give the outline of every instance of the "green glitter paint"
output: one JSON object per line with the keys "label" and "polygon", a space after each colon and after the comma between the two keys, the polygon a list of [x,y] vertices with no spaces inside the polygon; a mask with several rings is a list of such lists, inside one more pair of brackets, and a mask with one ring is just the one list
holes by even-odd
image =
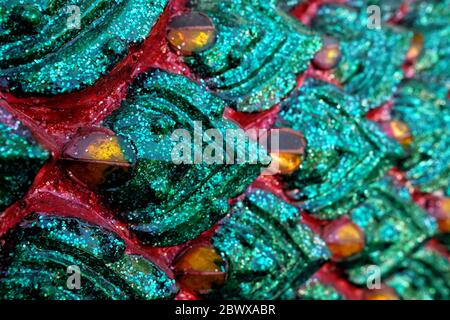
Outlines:
{"label": "green glitter paint", "polygon": [[329,285],[324,284],[315,278],[311,278],[304,286],[297,290],[297,299],[306,300],[342,300],[345,298],[332,287]]}
{"label": "green glitter paint", "polygon": [[0,210],[1,212],[24,195],[30,186],[36,174],[49,157],[49,153],[37,144],[28,129],[24,128],[20,122],[16,120],[8,113],[0,108]]}
{"label": "green glitter paint", "polygon": [[449,186],[450,176],[450,149],[449,151],[450,139],[449,135],[450,129],[450,102],[448,98],[446,89],[436,84],[423,82],[416,80],[405,80],[396,95],[392,111],[392,117],[405,122],[411,131],[413,139],[410,149],[409,156],[399,164],[402,169],[406,171],[408,179],[416,186],[420,187],[423,191],[432,192]]}
{"label": "green glitter paint", "polygon": [[[450,295],[450,267],[447,258],[426,245],[431,238],[450,249],[450,235],[439,233],[435,218],[414,203],[408,188],[450,196],[450,114],[448,94],[450,87],[450,0],[408,1],[407,13],[395,27],[386,25],[398,12],[403,2],[394,0],[348,0],[344,5],[322,3],[308,30],[287,12],[305,0],[191,0],[188,7],[212,18],[217,34],[216,41],[204,51],[182,57],[200,83],[156,69],[140,76],[128,89],[128,95],[117,110],[105,120],[104,125],[116,133],[126,163],[112,163],[124,167],[105,177],[98,190],[116,214],[145,245],[161,247],[176,245],[193,239],[219,222],[218,228],[210,231],[212,244],[226,262],[227,280],[222,286],[205,295],[209,298],[234,299],[295,299],[336,300],[345,298],[333,285],[323,282],[313,275],[331,257],[325,243],[301,222],[300,208],[320,219],[333,219],[345,214],[365,232],[365,247],[360,253],[333,263],[343,279],[365,291],[373,265],[380,267],[382,282],[393,288],[401,299],[448,299]],[[91,86],[128,54],[129,47],[142,41],[149,35],[169,0],[3,0],[0,6],[0,90],[19,95],[55,95],[73,92]],[[172,299],[178,291],[175,281],[154,263],[139,255],[129,254],[124,241],[111,232],[78,219],[34,212],[0,239],[0,299]],[[247,161],[239,164],[175,164],[171,154],[175,143],[170,135],[177,129],[185,129],[195,138],[196,123],[201,122],[203,131],[216,128],[225,139],[225,146],[232,142],[225,132],[238,126],[222,118],[225,105],[245,113],[265,110],[279,104],[281,110],[274,127],[288,127],[301,132],[307,143],[297,172],[280,177],[293,205],[263,190],[251,188],[230,206],[229,199],[241,194],[261,172],[259,147],[251,141],[233,147],[236,157],[243,154]],[[25,195],[38,171],[50,155],[16,119],[0,108],[0,212]],[[309,78],[296,90],[297,80],[321,46],[321,36],[329,36],[339,41],[342,58],[331,73],[344,88]],[[413,141],[403,147],[381,131],[378,125],[365,119],[368,111],[388,101],[393,101],[391,117],[406,124],[411,131]],[[415,64],[406,66],[414,69],[414,78],[405,80],[402,68],[413,32],[424,36],[424,46]],[[367,8],[371,5],[381,6],[381,29],[369,29]],[[79,266],[81,273],[81,288],[68,289],[68,266]],[[400,185],[385,173],[394,165],[407,175],[406,186]],[[197,144],[194,139],[191,150],[193,154],[211,144],[204,140]],[[72,5],[80,8],[80,29],[69,27],[77,18]]]}
{"label": "green glitter paint", "polygon": [[450,0],[432,0],[430,1],[418,1],[412,2],[409,6],[409,10],[407,15],[401,24],[414,31],[423,34],[424,38],[424,48],[415,66],[416,76],[421,79],[427,82],[433,81],[442,85],[450,90]]}
{"label": "green glitter paint", "polygon": [[[104,190],[104,194],[120,212],[120,216],[129,223],[130,227],[143,242],[156,246],[165,246],[179,244],[194,238],[225,216],[228,210],[228,199],[240,194],[261,173],[261,167],[252,156],[256,143],[248,141],[244,145],[236,144],[234,150],[237,160],[240,154],[247,160],[242,163],[209,165],[204,162],[178,165],[173,162],[171,155],[174,145],[171,136],[175,129],[187,129],[193,138],[195,134],[195,122],[202,122],[203,130],[216,129],[226,138],[221,148],[227,148],[234,143],[226,136],[226,130],[238,128],[232,123],[222,119],[225,104],[222,100],[214,96],[203,87],[182,76],[156,71],[142,76],[131,86],[128,96],[119,109],[105,122],[112,130],[135,146],[137,154],[136,164],[131,179],[120,187]],[[206,147],[201,142],[199,146],[193,142],[192,150]]]}
{"label": "green glitter paint", "polygon": [[320,266],[330,255],[326,246],[310,229],[300,223],[300,217],[297,209],[273,195],[260,190],[255,190],[248,193],[245,199],[235,204],[232,209],[229,217],[223,220],[212,239],[212,243],[228,262],[228,276],[226,284],[212,295],[225,299],[275,299],[284,297],[290,292],[295,295],[294,290],[304,283]]}
{"label": "green glitter paint", "polygon": [[346,91],[360,98],[362,106],[366,111],[379,106],[390,98],[403,77],[402,67],[413,33],[400,31],[384,25],[379,29],[369,29],[366,10],[360,9],[343,7],[335,5],[325,5],[320,8],[317,15],[312,21],[312,30],[339,40],[342,57],[336,68],[335,73],[338,81],[342,83]]}
{"label": "green glitter paint", "polygon": [[382,176],[386,171],[392,167],[394,160],[400,158],[403,154],[402,148],[395,142],[388,138],[378,129],[377,125],[363,118],[363,109],[359,100],[347,94],[333,85],[309,78],[303,86],[282,103],[277,126],[286,126],[302,132],[307,142],[306,150],[303,161],[298,170],[291,175],[284,177],[290,190],[289,195],[297,203],[299,207],[310,211],[318,217],[330,219],[346,213],[349,208],[358,201],[354,197],[355,191]]}
{"label": "green glitter paint", "polygon": [[[0,54],[2,58],[0,64],[0,85],[16,93],[51,95],[75,91],[87,87],[111,70],[116,63],[125,56],[130,45],[142,41],[150,32],[166,4],[167,0],[96,0],[56,1],[40,0],[36,1],[8,0],[0,5]],[[75,28],[74,20],[77,12],[69,10],[73,5],[78,6],[80,15],[80,29]]]}
{"label": "green glitter paint", "polygon": [[[123,241],[115,235],[103,229],[75,219],[49,216],[45,214],[33,214],[22,222],[18,228],[8,233],[4,238],[0,253],[1,264],[0,271],[0,299],[11,299],[89,300],[130,299],[167,299],[173,297],[176,293],[175,281],[167,277],[165,273],[152,263],[140,256],[125,254],[125,246]],[[67,282],[70,275],[67,271],[68,266],[77,266],[81,272],[80,285],[79,289],[68,289]]]}
{"label": "green glitter paint", "polygon": [[290,11],[292,9],[298,5],[307,1],[303,0],[277,0],[277,6],[282,10],[286,12]]}
{"label": "green glitter paint", "polygon": [[189,66],[204,79],[205,84],[240,112],[251,112],[265,110],[280,102],[296,85],[296,76],[305,70],[314,53],[320,49],[320,38],[311,34],[301,26],[299,22],[276,7],[276,0],[241,0],[229,1],[201,0],[194,6],[194,10],[205,13],[212,19],[217,31],[217,39],[215,44],[210,50],[184,58]]}
{"label": "green glitter paint", "polygon": [[[400,9],[403,2],[398,0],[348,0],[347,3],[352,7],[358,8],[367,12],[370,6],[374,5],[380,7],[381,21],[387,22],[393,18],[394,18],[397,13]],[[374,12],[369,10],[369,14]]]}
{"label": "green glitter paint", "polygon": [[361,202],[349,212],[350,219],[364,231],[366,244],[363,251],[356,258],[340,263],[348,274],[351,281],[359,285],[365,285],[371,272],[369,266],[374,265],[380,267],[381,277],[383,278],[397,268],[401,262],[417,248],[437,233],[438,228],[435,219],[415,204],[410,195],[407,188],[397,185],[390,177],[386,177],[359,191],[358,197]]}
{"label": "green glitter paint", "polygon": [[398,272],[387,279],[386,282],[389,286],[395,289],[397,293],[402,299],[409,300],[447,300],[450,295],[450,265],[447,258],[429,249],[422,247],[408,258],[402,260],[398,267]]}

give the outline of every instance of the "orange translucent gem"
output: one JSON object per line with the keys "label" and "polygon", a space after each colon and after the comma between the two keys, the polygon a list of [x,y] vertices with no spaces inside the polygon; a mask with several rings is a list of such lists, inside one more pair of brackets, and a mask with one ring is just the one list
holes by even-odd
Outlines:
{"label": "orange translucent gem", "polygon": [[172,268],[177,279],[182,285],[200,294],[205,294],[209,292],[213,289],[222,285],[226,279],[226,263],[213,247],[205,245],[198,245],[187,249],[174,261]]}
{"label": "orange translucent gem", "polygon": [[169,43],[175,50],[179,50],[184,55],[190,55],[193,53],[197,53],[208,49],[214,44],[216,37],[216,30],[210,18],[203,13],[195,12],[191,12],[189,13],[176,16],[170,21],[168,28],[167,39]]}
{"label": "orange translucent gem", "polygon": [[[117,183],[129,175],[132,160],[134,157],[133,151],[119,138],[113,135],[102,132],[93,132],[74,140],[65,150],[63,156],[64,165],[73,178],[89,187],[94,189],[106,183]],[[109,178],[114,177],[114,182]]]}
{"label": "orange translucent gem", "polygon": [[98,135],[94,137],[96,138],[90,140],[85,150],[81,150],[81,156],[79,153],[79,158],[90,159],[90,160],[103,161],[126,162],[125,157],[123,153],[117,137],[116,136],[102,135]]}
{"label": "orange translucent gem", "polygon": [[450,233],[450,218],[446,219],[438,220],[438,222],[439,230],[444,233]]}
{"label": "orange translucent gem", "polygon": [[409,127],[403,122],[396,120],[394,120],[390,122],[390,127],[392,136],[401,144],[406,146],[411,144],[413,140]]}
{"label": "orange translucent gem", "polygon": [[268,147],[272,160],[269,170],[274,173],[279,174],[291,174],[299,168],[303,160],[303,156],[306,144],[306,142],[301,132],[296,131],[289,128],[279,128],[271,130],[268,140]]}
{"label": "orange translucent gem", "polygon": [[424,42],[424,38],[422,34],[418,33],[415,33],[411,42],[410,47],[407,53],[406,57],[408,61],[412,61],[416,60],[419,56],[423,49]]}
{"label": "orange translucent gem", "polygon": [[362,251],[365,245],[364,234],[362,230],[358,226],[348,219],[338,220],[332,223],[325,229],[324,234],[324,239],[330,251],[335,259],[342,259],[350,257]]}
{"label": "orange translucent gem", "polygon": [[364,296],[366,300],[400,300],[399,296],[397,294],[394,290],[394,289],[388,287],[384,287],[384,288],[376,290],[368,290],[365,294],[365,296]]}
{"label": "orange translucent gem", "polygon": [[450,198],[446,197],[439,199],[438,205],[439,209],[439,214],[437,217],[437,219],[440,231],[444,233],[449,233],[450,231]]}
{"label": "orange translucent gem", "polygon": [[339,62],[342,56],[342,55],[338,41],[332,38],[328,37],[323,37],[323,43],[322,48],[316,53],[312,61],[315,67],[324,70],[328,70],[334,68]]}
{"label": "orange translucent gem", "polygon": [[271,154],[273,166],[277,166],[277,172],[281,174],[291,174],[297,170],[301,164],[302,163],[302,159],[301,155],[297,154],[283,153],[273,153]]}

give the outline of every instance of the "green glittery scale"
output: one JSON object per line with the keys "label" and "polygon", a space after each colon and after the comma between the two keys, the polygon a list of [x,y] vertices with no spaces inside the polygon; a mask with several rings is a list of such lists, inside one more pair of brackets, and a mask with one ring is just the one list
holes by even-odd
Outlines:
{"label": "green glittery scale", "polygon": [[[450,299],[450,198],[450,118],[450,0],[226,0],[4,0],[0,2],[0,93],[3,106],[31,126],[27,129],[13,116],[0,107],[0,299],[104,300],[197,299],[309,299],[320,300],[363,299]],[[266,130],[281,129],[280,149],[273,140],[266,149],[252,139],[265,137]],[[370,281],[379,276],[381,291],[371,290]],[[38,141],[52,149],[53,161],[47,162],[51,155]],[[75,209],[85,204],[93,214]],[[237,124],[251,131],[252,140]],[[102,92],[115,92],[110,100]],[[59,209],[66,204],[71,212]]]}
{"label": "green glittery scale", "polygon": [[448,188],[450,179],[450,149],[449,151],[450,139],[449,135],[450,127],[450,105],[446,90],[436,84],[423,82],[416,80],[408,80],[403,82],[395,97],[392,112],[392,117],[400,120],[406,123],[412,132],[413,140],[410,149],[408,158],[399,165],[406,171],[407,176],[414,185],[418,186],[423,190],[429,192],[435,191],[441,188]]}
{"label": "green glittery scale", "polygon": [[292,9],[296,6],[300,4],[305,2],[305,0],[277,0],[277,4],[280,9],[287,12]]}
{"label": "green glittery scale", "polygon": [[[442,85],[448,89],[450,88],[450,68],[449,64],[450,58],[450,1],[446,0],[417,0],[408,2],[407,14],[399,21],[399,25],[424,37],[423,49],[414,67],[417,77],[427,82],[431,81]],[[400,9],[403,2],[395,0],[351,0],[350,4],[364,9],[371,5],[375,5],[379,6],[382,20],[386,21],[393,18]]]}
{"label": "green glittery scale", "polygon": [[319,279],[312,277],[314,278],[309,279],[306,283],[297,290],[297,299],[304,300],[342,300],[345,298],[331,286],[323,283]]}
{"label": "green glittery scale", "polygon": [[355,7],[365,11],[369,14],[373,14],[374,12],[372,6],[378,6],[380,9],[381,21],[387,22],[393,18],[394,18],[397,13],[400,9],[403,1],[395,0],[348,0],[347,2],[351,7]]}
{"label": "green glittery scale", "polygon": [[297,209],[273,195],[257,189],[248,193],[245,198],[234,205],[228,218],[224,219],[212,239],[213,246],[226,258],[228,265],[228,278],[225,285],[214,294],[226,299],[271,299],[292,297],[296,293],[293,291],[316,271],[329,255],[325,245],[309,228],[301,224],[299,214]]}
{"label": "green glittery scale", "polygon": [[357,201],[353,196],[355,191],[382,176],[392,165],[394,160],[402,156],[403,150],[398,144],[383,134],[376,124],[362,118],[361,102],[333,85],[309,78],[303,86],[282,103],[279,118],[277,122],[277,126],[286,126],[303,133],[307,143],[303,162],[297,171],[285,178],[290,195],[301,208],[309,210],[321,218],[334,218],[347,212],[348,208]]}
{"label": "green glittery scale", "polygon": [[[228,199],[238,195],[260,174],[261,168],[252,154],[257,148],[256,144],[246,139],[244,144],[234,144],[227,131],[238,127],[222,118],[225,105],[223,101],[210,93],[204,88],[184,77],[159,71],[155,71],[141,77],[131,86],[128,96],[119,109],[106,121],[106,125],[136,148],[137,158],[131,179],[120,187],[104,190],[104,194],[120,212],[120,216],[130,224],[130,228],[146,243],[157,246],[163,246],[179,244],[191,239],[205,231],[225,215],[228,209]],[[224,150],[232,145],[236,161],[232,164],[225,164],[225,155],[218,164],[207,164],[204,158],[197,162],[197,152],[205,147],[204,143],[196,144],[196,125],[201,124],[203,131],[212,130],[220,134],[224,142],[220,149]],[[171,154],[175,147],[171,134],[177,129],[186,129],[192,139],[187,145],[194,151],[187,157],[194,160],[190,163],[175,164]]]}
{"label": "green glittery scale", "polygon": [[20,122],[4,110],[0,108],[0,211],[2,211],[19,199],[25,194],[33,181],[35,176],[38,171],[49,157],[49,153],[40,146],[39,146],[29,130],[24,127]]}
{"label": "green glittery scale", "polygon": [[366,285],[370,271],[368,267],[373,265],[378,266],[382,277],[394,271],[405,257],[409,256],[416,248],[426,242],[426,240],[437,234],[437,224],[434,218],[415,204],[410,195],[407,188],[398,185],[392,179],[387,177],[359,191],[360,203],[349,212],[350,219],[364,231],[366,243],[364,250],[357,257],[341,264],[349,276],[349,280],[359,285]]}
{"label": "green glittery scale", "polygon": [[401,24],[415,32],[420,33],[424,36],[424,48],[415,66],[416,76],[428,82],[431,81],[438,83],[450,90],[450,0],[432,0],[430,1],[416,1],[410,4],[410,9],[407,15]]}
{"label": "green glittery scale", "polygon": [[217,31],[217,37],[215,45],[210,49],[192,56],[184,58],[189,66],[204,79],[205,84],[239,111],[250,112],[265,110],[280,102],[296,85],[296,76],[305,70],[314,53],[320,49],[320,39],[316,36],[312,35],[296,21],[277,7],[277,1],[242,0],[230,1],[200,0],[193,9],[205,13],[212,19]]}
{"label": "green glittery scale", "polygon": [[[0,248],[0,257],[2,261],[0,283],[0,299],[67,299],[71,300],[98,299],[164,299],[172,297],[176,292],[175,282],[153,263],[138,255],[125,254],[125,243],[114,234],[103,229],[75,219],[49,216],[45,214],[32,214],[16,229],[10,232],[3,240],[3,244]],[[79,288],[75,278],[70,278],[74,270],[80,271]]]}
{"label": "green glittery scale", "polygon": [[385,283],[394,288],[401,298],[407,300],[447,300],[450,295],[450,266],[447,258],[432,250],[422,247],[408,258],[401,261],[398,267],[398,271],[387,279]]}
{"label": "green glittery scale", "polygon": [[402,66],[412,37],[412,33],[406,32],[399,32],[388,26],[383,26],[379,29],[368,28],[368,18],[365,10],[334,5],[327,5],[320,8],[319,12],[312,22],[312,29],[324,35],[334,38],[339,41],[342,57],[336,68],[336,77],[343,85],[346,91],[360,98],[362,105],[366,111],[379,106],[388,100],[392,95],[403,76]]}
{"label": "green glittery scale", "polygon": [[8,0],[0,4],[0,75],[0,85],[16,93],[35,94],[56,94],[70,92],[87,87],[111,70],[114,65],[125,56],[130,45],[142,41],[150,32],[166,4],[167,0],[105,0],[49,1],[45,0],[31,1]]}

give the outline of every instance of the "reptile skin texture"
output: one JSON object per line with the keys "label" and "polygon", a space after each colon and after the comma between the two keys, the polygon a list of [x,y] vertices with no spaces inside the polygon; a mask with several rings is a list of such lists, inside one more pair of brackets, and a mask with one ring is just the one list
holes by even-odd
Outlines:
{"label": "reptile skin texture", "polygon": [[450,0],[74,0],[8,0],[0,2],[0,300],[343,300],[450,300]]}

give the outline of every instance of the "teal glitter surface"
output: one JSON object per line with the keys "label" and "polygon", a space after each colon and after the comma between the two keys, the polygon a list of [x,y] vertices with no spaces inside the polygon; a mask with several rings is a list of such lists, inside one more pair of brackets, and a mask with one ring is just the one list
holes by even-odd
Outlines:
{"label": "teal glitter surface", "polygon": [[[355,298],[372,299],[369,282],[376,266],[384,289],[395,291],[400,299],[450,299],[450,279],[448,217],[450,190],[450,0],[349,0],[345,1],[297,0],[2,0],[0,4],[0,95],[25,123],[33,123],[32,132],[0,107],[0,239],[0,299],[112,300],[155,299],[293,299],[336,300]],[[278,158],[297,169],[294,173],[258,178],[271,160],[264,149],[244,134],[229,136],[238,126],[232,119],[246,128],[283,128],[288,138],[292,129],[299,132],[302,147],[283,151]],[[96,94],[94,85],[101,77],[115,95],[111,100]],[[76,205],[88,205],[98,226],[77,217]],[[394,131],[402,131],[401,122],[411,130],[412,142],[396,142]],[[184,156],[181,165],[174,160],[174,150],[181,141],[189,151]],[[381,7],[381,26],[372,25],[370,4]],[[80,270],[80,288],[71,288],[69,266]],[[53,147],[55,160],[46,164],[51,154],[37,143],[37,136]],[[132,55],[144,40],[151,56]],[[173,134],[180,130],[189,135],[178,140]],[[120,235],[109,230],[111,224],[121,228]],[[350,220],[355,228],[337,229]],[[57,211],[67,202],[71,212]],[[235,158],[226,162],[231,151]]]}
{"label": "teal glitter surface", "polygon": [[277,6],[282,10],[287,12],[292,9],[296,6],[300,4],[305,2],[305,0],[278,0],[277,2]]}
{"label": "teal glitter surface", "polygon": [[312,278],[306,282],[306,284],[301,287],[297,292],[297,299],[306,300],[343,300],[344,298],[340,293],[335,290],[332,286],[324,284],[316,278]]}
{"label": "teal glitter surface", "polygon": [[287,181],[287,188],[291,190],[288,195],[296,201],[298,206],[311,211],[320,218],[334,218],[345,213],[358,199],[354,197],[354,192],[380,177],[392,166],[394,160],[400,158],[403,154],[403,149],[395,142],[385,136],[375,124],[362,118],[363,112],[360,101],[332,85],[313,79],[308,79],[305,84],[282,103],[277,126],[286,126],[303,133],[307,142],[303,163],[296,172],[283,178]]}
{"label": "teal glitter surface", "polygon": [[404,81],[396,95],[392,111],[392,117],[400,120],[406,123],[410,129],[413,137],[412,144],[409,151],[409,156],[399,164],[401,168],[405,170],[408,178],[412,184],[420,187],[423,191],[432,192],[449,186],[450,178],[450,152],[449,148],[450,142],[450,103],[445,89],[436,84],[423,82],[414,79]]}
{"label": "teal glitter surface", "polygon": [[373,11],[370,11],[369,8],[374,5],[379,7],[382,21],[387,22],[393,18],[394,18],[397,13],[400,9],[403,2],[398,0],[348,0],[348,4],[352,7],[358,8],[362,10],[369,11],[369,13],[373,13]]}
{"label": "teal glitter surface", "polygon": [[205,84],[239,111],[250,112],[265,110],[280,102],[296,85],[296,76],[305,70],[314,53],[319,50],[321,45],[320,38],[310,33],[297,21],[276,7],[277,0],[241,0],[229,1],[199,0],[194,9],[210,16],[217,30],[217,39],[215,45],[210,49],[185,59],[189,66],[204,79]]}
{"label": "teal glitter surface", "polygon": [[[0,70],[0,84],[15,93],[36,94],[58,94],[81,89],[91,85],[110,70],[121,59],[126,55],[129,45],[142,41],[150,32],[166,4],[167,0],[100,0],[52,1],[42,0],[36,1],[8,0],[0,4]],[[78,6],[80,15],[79,29],[75,22],[77,11],[70,10],[71,6]]]}
{"label": "teal glitter surface", "polygon": [[437,224],[434,218],[415,204],[410,195],[407,188],[398,185],[388,177],[376,182],[366,188],[361,189],[359,197],[362,201],[350,211],[349,215],[352,221],[364,231],[366,244],[363,251],[356,257],[350,261],[343,262],[342,266],[348,274],[350,280],[359,285],[363,285],[367,283],[368,276],[371,272],[368,266],[373,265],[379,266],[382,278],[391,272],[408,256],[417,248],[437,233]]}
{"label": "teal glitter surface", "polygon": [[31,134],[28,129],[24,128],[20,122],[16,120],[8,113],[0,108],[0,211],[2,211],[25,194],[33,181],[35,175],[49,157],[49,153],[40,146],[37,143]]}
{"label": "teal glitter surface", "polygon": [[399,271],[387,279],[386,283],[397,291],[397,292],[402,299],[413,300],[447,300],[450,295],[450,265],[445,257],[432,250],[421,247],[407,259],[403,259],[399,264],[398,269]]}
{"label": "teal glitter surface", "polygon": [[[225,103],[202,87],[182,76],[156,71],[139,78],[131,87],[127,98],[122,105],[106,122],[108,126],[135,146],[137,154],[137,161],[131,179],[122,186],[104,191],[109,200],[121,213],[121,217],[129,223],[131,229],[146,243],[157,246],[163,246],[179,244],[191,239],[208,229],[221,218],[225,216],[228,209],[228,199],[240,194],[261,173],[261,167],[252,156],[257,145],[247,139],[244,145],[232,143],[225,130],[237,128],[234,124],[222,119]],[[195,137],[194,121],[201,121],[205,132],[210,129],[217,129],[225,139],[222,150],[234,145],[236,160],[241,156],[245,161],[232,164],[208,164],[204,162],[188,164],[174,164],[171,155],[174,145],[171,136],[175,129],[185,129]],[[204,147],[202,143],[196,145],[194,140],[192,150]]]}
{"label": "teal glitter surface", "polygon": [[[154,264],[140,256],[125,254],[125,246],[123,241],[115,235],[103,229],[75,219],[49,216],[45,214],[33,214],[22,222],[18,228],[8,233],[4,238],[0,253],[2,264],[0,270],[0,299],[68,299],[72,300],[109,299],[164,299],[171,298],[176,292],[175,282]],[[67,283],[69,276],[66,269],[71,266],[77,266],[81,272],[79,289],[69,289]]]}
{"label": "teal glitter surface", "polygon": [[312,30],[339,40],[342,57],[336,68],[336,77],[343,85],[346,91],[358,97],[366,111],[379,106],[390,98],[403,77],[402,67],[413,33],[400,31],[384,25],[379,29],[369,29],[366,10],[353,8],[342,7],[335,5],[327,5],[321,7],[317,15],[312,22]]}
{"label": "teal glitter surface", "polygon": [[411,3],[410,8],[407,15],[401,24],[414,31],[423,34],[424,38],[424,48],[415,66],[416,76],[421,79],[427,82],[432,81],[440,84],[450,89],[450,0],[432,0],[430,1],[418,1]]}
{"label": "teal glitter surface", "polygon": [[293,291],[306,281],[320,266],[329,256],[329,252],[322,240],[312,233],[309,228],[301,224],[298,210],[275,196],[260,190],[255,190],[248,193],[245,199],[235,204],[232,209],[229,216],[221,222],[219,228],[212,239],[212,243],[228,262],[228,278],[224,287],[217,291],[215,295],[225,299],[267,299],[286,298],[290,291],[294,295]]}

